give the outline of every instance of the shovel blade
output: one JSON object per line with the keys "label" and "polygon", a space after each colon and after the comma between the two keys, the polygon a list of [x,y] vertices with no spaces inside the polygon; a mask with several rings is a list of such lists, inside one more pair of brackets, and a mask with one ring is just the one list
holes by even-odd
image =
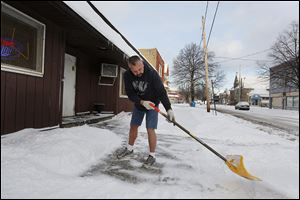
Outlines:
{"label": "shovel blade", "polygon": [[229,169],[240,176],[241,176],[247,179],[255,181],[261,181],[261,179],[250,174],[246,169],[243,162],[243,156],[239,155],[227,155],[226,158],[227,161],[225,162]]}

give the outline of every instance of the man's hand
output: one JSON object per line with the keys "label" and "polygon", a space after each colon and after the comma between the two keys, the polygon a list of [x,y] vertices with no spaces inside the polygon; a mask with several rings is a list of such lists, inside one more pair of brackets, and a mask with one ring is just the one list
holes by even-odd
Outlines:
{"label": "man's hand", "polygon": [[172,109],[170,109],[167,111],[167,115],[169,122],[175,122],[175,118],[174,113]]}
{"label": "man's hand", "polygon": [[141,104],[148,110],[153,110],[155,109],[151,106],[150,105],[150,104],[155,105],[153,102],[149,101],[143,101],[142,99]]}

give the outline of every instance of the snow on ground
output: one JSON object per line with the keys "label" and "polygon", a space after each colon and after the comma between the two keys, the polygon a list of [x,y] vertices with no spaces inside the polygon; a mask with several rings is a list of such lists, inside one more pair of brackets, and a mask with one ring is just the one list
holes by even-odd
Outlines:
{"label": "snow on ground", "polygon": [[126,144],[129,130],[130,113],[121,113],[111,120],[90,126],[86,125],[80,127],[42,131],[34,129],[27,129],[1,137],[1,198],[179,198],[299,198],[299,139],[289,140],[281,136],[288,133],[270,129],[267,131],[259,125],[225,114],[220,113],[216,116],[212,112],[207,114],[205,105],[193,108],[185,104],[173,105],[177,122],[190,131],[218,152],[224,156],[232,154],[243,155],[246,169],[253,175],[263,179],[259,182],[250,181],[239,176],[230,171],[223,161],[199,143],[191,138],[181,130],[169,123],[160,116],[157,134],[158,139],[157,148],[157,162],[160,170],[154,172],[141,170],[140,165],[147,156],[148,148],[147,134],[144,123],[140,129],[132,159],[121,161],[114,160],[114,153]]}

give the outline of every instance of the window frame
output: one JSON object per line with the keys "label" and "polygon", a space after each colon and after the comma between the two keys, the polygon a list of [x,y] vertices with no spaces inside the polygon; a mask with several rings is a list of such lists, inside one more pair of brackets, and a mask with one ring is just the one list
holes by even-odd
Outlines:
{"label": "window frame", "polygon": [[16,73],[28,75],[40,77],[44,77],[44,70],[45,48],[45,41],[46,29],[46,25],[37,20],[22,12],[3,2],[1,2],[1,12],[2,12],[29,26],[35,29],[37,34],[37,41],[38,41],[35,47],[37,52],[40,51],[42,52],[38,54],[35,56],[36,62],[35,70],[34,70],[24,67],[2,63],[2,60],[1,63],[1,71],[4,71]]}
{"label": "window frame", "polygon": [[[127,97],[129,96],[122,94],[122,87],[124,83],[125,84],[124,82],[124,74],[126,71],[127,70],[121,67],[120,68],[119,72],[120,70],[120,74],[119,78],[120,76],[119,82],[120,80],[119,85],[119,97],[122,98],[129,98]],[[126,86],[124,84],[124,87]]]}
{"label": "window frame", "polygon": [[159,63],[159,75],[162,79],[162,67]]}

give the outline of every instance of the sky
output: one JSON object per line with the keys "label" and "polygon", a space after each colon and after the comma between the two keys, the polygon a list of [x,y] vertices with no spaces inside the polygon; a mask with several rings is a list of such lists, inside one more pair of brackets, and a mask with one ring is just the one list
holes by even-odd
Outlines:
{"label": "sky", "polygon": [[[254,176],[258,177],[263,181],[251,181],[237,175],[231,171],[222,160],[178,128],[169,123],[160,115],[157,133],[157,147],[156,152],[157,170],[144,170],[140,167],[148,155],[148,143],[146,130],[144,122],[140,127],[138,137],[134,146],[134,153],[130,159],[117,160],[114,154],[126,145],[129,131],[130,113],[121,112],[110,120],[96,124],[67,128],[60,128],[44,131],[37,129],[26,129],[7,135],[1,136],[1,199],[37,199],[41,198],[58,199],[64,198],[89,199],[179,199],[275,199],[299,199],[299,130],[296,136],[277,129],[252,123],[230,115],[219,113],[215,115],[206,111],[206,106],[197,104],[195,108],[185,104],[177,104],[173,106],[177,122],[201,140],[223,156],[232,155],[242,155],[244,159],[244,164],[247,171]],[[286,116],[299,122],[299,115],[297,111],[252,107],[250,111],[245,111],[254,114],[264,114],[281,117]],[[234,110],[234,106],[223,106],[229,109]]]}
{"label": "sky", "polygon": [[[252,2],[242,1],[220,1],[208,47],[208,51],[213,51],[217,57],[223,57],[236,58],[252,54],[256,54],[245,58],[253,60],[230,60],[222,58],[217,58],[216,61],[220,61],[221,70],[226,73],[226,79],[221,90],[226,88],[229,89],[233,86],[234,79],[237,72],[241,72],[241,77],[245,78],[245,85],[256,89],[267,88],[269,83],[265,83],[257,79],[258,73],[258,66],[255,60],[268,60],[267,55],[270,51],[268,50],[276,40],[280,33],[287,29],[292,21],[298,20],[299,16],[299,1],[256,1]],[[170,80],[172,81],[173,60],[186,45],[192,43],[200,44],[202,37],[202,16],[205,16],[207,1],[109,1],[97,1],[93,3],[118,30],[137,48],[157,48],[165,62],[170,65],[171,75]],[[206,34],[208,38],[217,5],[217,1],[209,1],[208,6],[206,20]]]}

